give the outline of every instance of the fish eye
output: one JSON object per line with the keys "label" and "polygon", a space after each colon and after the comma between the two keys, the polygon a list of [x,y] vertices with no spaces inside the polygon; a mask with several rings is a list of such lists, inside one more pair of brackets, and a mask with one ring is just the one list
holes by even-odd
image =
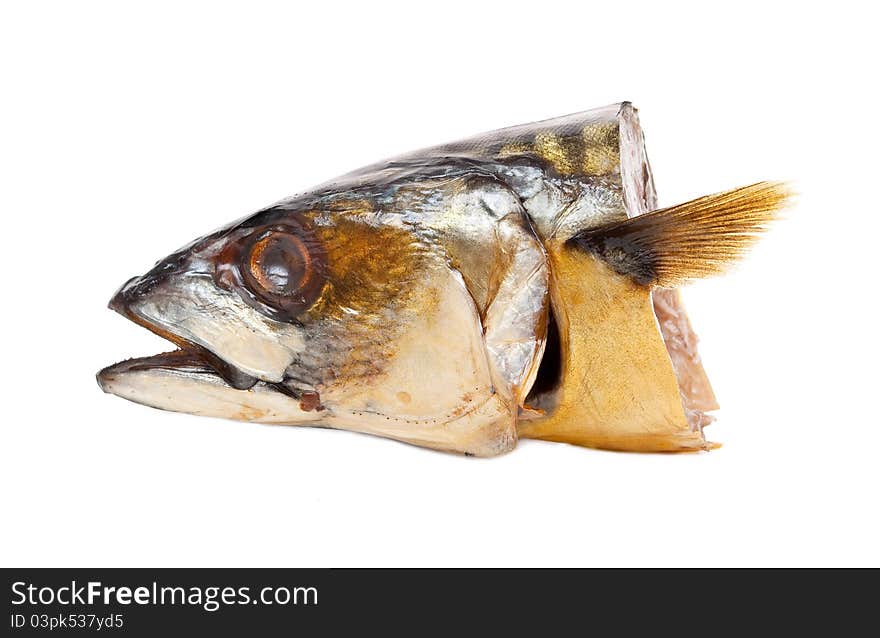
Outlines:
{"label": "fish eye", "polygon": [[308,249],[300,238],[289,233],[272,232],[258,240],[251,247],[247,265],[250,276],[257,285],[273,295],[288,296],[297,294],[310,275],[311,264]]}
{"label": "fish eye", "polygon": [[219,285],[227,289],[237,291],[244,301],[264,314],[280,321],[293,321],[304,311],[311,307],[321,294],[326,280],[324,252],[318,240],[310,230],[299,224],[291,222],[260,229],[229,244],[221,253],[216,262],[215,279]]}

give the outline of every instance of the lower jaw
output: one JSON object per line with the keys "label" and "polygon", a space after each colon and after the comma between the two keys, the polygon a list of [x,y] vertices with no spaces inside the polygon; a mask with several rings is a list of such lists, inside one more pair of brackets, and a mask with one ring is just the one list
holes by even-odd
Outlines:
{"label": "lower jaw", "polygon": [[110,366],[98,373],[98,383],[104,391],[136,403],[164,410],[202,416],[272,424],[293,424],[316,420],[315,413],[302,411],[292,399],[270,384],[259,382],[248,390],[235,390],[200,359],[183,350],[130,360]]}

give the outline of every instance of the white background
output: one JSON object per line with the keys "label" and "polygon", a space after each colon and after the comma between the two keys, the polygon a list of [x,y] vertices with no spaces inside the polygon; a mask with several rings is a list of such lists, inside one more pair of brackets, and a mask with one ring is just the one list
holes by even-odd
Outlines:
{"label": "white background", "polygon": [[[878,264],[876,23],[858,3],[558,3],[546,0],[524,3],[239,3],[7,2],[0,11],[0,208],[2,212],[2,514],[0,556],[3,566],[136,566],[879,565],[876,269]],[[101,393],[94,380],[96,370],[121,358],[167,350],[166,343],[105,308],[116,287],[185,242],[243,214],[375,159],[495,128],[583,110],[624,99],[639,107],[662,205],[768,178],[794,180],[800,202],[734,273],[687,289],[686,299],[722,409],[708,437],[726,444],[716,453],[670,456],[628,455],[525,440],[507,457],[471,460],[352,433],[244,424],[155,411]]]}

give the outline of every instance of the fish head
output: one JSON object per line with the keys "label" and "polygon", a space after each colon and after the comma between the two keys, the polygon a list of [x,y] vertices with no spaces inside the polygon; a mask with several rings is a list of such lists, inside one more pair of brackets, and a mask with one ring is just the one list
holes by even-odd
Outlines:
{"label": "fish head", "polygon": [[100,386],[108,392],[142,404],[173,411],[266,423],[315,425],[355,430],[477,454],[493,454],[515,442],[513,407],[498,394],[483,336],[480,312],[463,278],[436,235],[400,216],[380,214],[370,202],[337,200],[330,205],[273,207],[201,238],[159,261],[150,271],[125,283],[110,301],[110,308],[177,345],[177,351],[117,363],[97,373]]}

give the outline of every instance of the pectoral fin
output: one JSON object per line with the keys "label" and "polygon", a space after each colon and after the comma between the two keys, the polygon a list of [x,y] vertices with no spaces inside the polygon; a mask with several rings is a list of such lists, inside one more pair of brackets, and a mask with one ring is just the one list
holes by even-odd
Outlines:
{"label": "pectoral fin", "polygon": [[713,195],[578,233],[568,240],[568,245],[597,255],[619,274],[628,276],[638,284],[663,287],[676,287],[690,280],[720,274],[749,248],[790,197],[790,191],[782,183],[762,182],[756,184]]}

